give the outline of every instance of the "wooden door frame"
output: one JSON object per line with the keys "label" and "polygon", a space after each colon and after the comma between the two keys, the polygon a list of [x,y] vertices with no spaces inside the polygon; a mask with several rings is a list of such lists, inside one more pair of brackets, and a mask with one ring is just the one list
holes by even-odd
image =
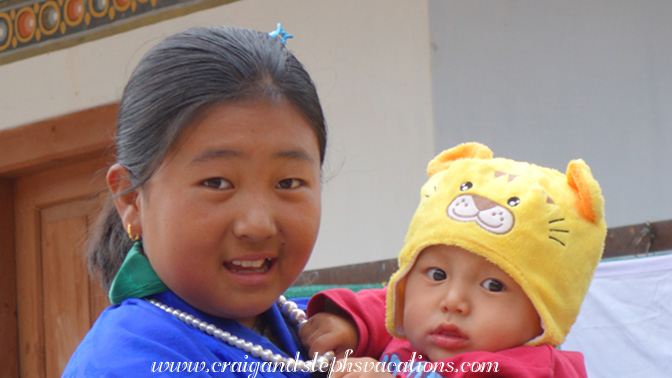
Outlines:
{"label": "wooden door frame", "polygon": [[15,180],[24,175],[103,155],[111,150],[116,129],[118,104],[112,103],[12,129],[0,131],[0,299],[0,351],[1,377],[19,377],[19,343],[17,309],[17,274],[14,212],[16,195],[13,193]]}

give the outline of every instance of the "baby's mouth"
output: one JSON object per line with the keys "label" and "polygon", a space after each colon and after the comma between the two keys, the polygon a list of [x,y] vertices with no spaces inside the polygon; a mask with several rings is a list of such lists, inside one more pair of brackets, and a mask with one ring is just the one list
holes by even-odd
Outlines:
{"label": "baby's mouth", "polygon": [[224,267],[228,270],[234,273],[244,274],[259,273],[264,273],[268,271],[273,264],[274,260],[270,258],[262,258],[264,259],[250,260],[232,260],[224,262]]}
{"label": "baby's mouth", "polygon": [[435,333],[437,335],[450,338],[458,338],[463,339],[465,338],[459,331],[455,330],[444,330],[446,331],[442,331]]}
{"label": "baby's mouth", "polygon": [[451,325],[441,325],[431,333],[435,340],[443,340],[440,342],[451,344],[463,342],[469,339],[468,336],[461,332],[461,331],[458,327]]}

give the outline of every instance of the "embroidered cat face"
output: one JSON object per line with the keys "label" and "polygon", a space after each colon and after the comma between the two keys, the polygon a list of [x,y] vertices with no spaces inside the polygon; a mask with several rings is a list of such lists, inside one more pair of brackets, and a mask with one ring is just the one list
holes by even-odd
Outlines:
{"label": "embroidered cat face", "polygon": [[542,320],[546,332],[530,344],[548,343],[559,346],[575,320],[602,251],[606,233],[601,192],[588,167],[582,160],[574,160],[569,163],[566,173],[528,163],[493,157],[490,148],[477,143],[461,145],[440,154],[428,164],[429,181],[421,189],[421,201],[411,223],[399,260],[400,269],[391,278],[388,296],[388,329],[398,335],[403,335],[400,322],[404,301],[405,275],[412,267],[419,253],[430,245],[455,245],[486,258],[509,274],[523,289],[534,305]]}
{"label": "embroidered cat face", "polygon": [[[486,231],[496,234],[503,235],[512,231],[515,224],[515,208],[526,204],[528,198],[522,199],[514,194],[507,199],[499,199],[502,203],[498,203],[496,199],[490,199],[488,195],[471,194],[478,190],[471,181],[465,181],[460,186],[460,191],[465,193],[457,196],[449,205],[447,211],[448,217],[459,222],[473,222]],[[566,219],[562,217],[555,219],[549,219],[547,224],[557,226],[548,228],[549,239],[565,246],[563,239],[563,234],[568,234],[569,230],[560,226]],[[502,186],[517,185],[511,181],[523,176],[495,170],[492,185],[484,190],[492,189],[498,184]],[[552,208],[556,205],[550,194],[546,193],[547,212],[552,213]],[[531,185],[528,181],[522,186]],[[497,198],[497,193],[490,195]],[[542,187],[541,191],[547,192]]]}
{"label": "embroidered cat face", "polygon": [[[545,168],[524,164],[518,173],[499,171],[494,165],[490,173],[477,172],[472,176],[466,174],[462,182],[443,179],[426,190],[424,195],[426,199],[439,192],[439,186],[444,192],[454,192],[454,198],[448,205],[446,211],[447,217],[458,222],[473,223],[486,232],[505,237],[508,233],[513,232],[517,217],[516,213],[522,213],[532,207],[538,212],[548,215],[546,232],[549,239],[565,247],[564,237],[570,230],[561,226],[565,219],[562,206],[558,206],[549,192],[537,181],[538,173],[533,171]],[[520,221],[530,221],[528,216]],[[494,160],[490,163],[500,163]],[[531,174],[525,170],[532,170]],[[556,172],[546,172],[552,174]],[[544,230],[540,228],[538,232]],[[449,185],[454,187],[445,187]]]}

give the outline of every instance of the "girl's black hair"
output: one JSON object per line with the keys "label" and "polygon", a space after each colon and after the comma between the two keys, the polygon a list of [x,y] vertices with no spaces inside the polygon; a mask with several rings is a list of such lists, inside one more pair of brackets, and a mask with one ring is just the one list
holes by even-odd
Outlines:
{"label": "girl's black hair", "polygon": [[[190,29],[167,38],[150,50],[138,64],[124,90],[118,114],[118,126],[116,140],[116,160],[130,172],[131,191],[140,188],[152,175],[182,132],[198,114],[215,105],[228,102],[264,100],[275,102],[285,99],[302,113],[317,134],[321,164],[324,160],[327,132],[321,105],[313,82],[303,66],[282,43],[280,38],[273,38],[262,32],[234,27],[203,27]],[[100,276],[103,288],[107,291],[132,244],[110,197],[103,210],[94,233],[89,241],[87,253],[89,269]]]}

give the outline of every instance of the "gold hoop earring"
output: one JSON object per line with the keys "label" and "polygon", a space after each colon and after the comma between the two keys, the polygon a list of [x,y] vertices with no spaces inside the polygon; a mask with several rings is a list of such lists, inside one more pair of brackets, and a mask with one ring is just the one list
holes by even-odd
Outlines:
{"label": "gold hoop earring", "polygon": [[129,223],[127,228],[127,232],[128,236],[132,241],[136,242],[140,240],[140,234],[136,234],[132,233],[131,228],[131,224]]}

